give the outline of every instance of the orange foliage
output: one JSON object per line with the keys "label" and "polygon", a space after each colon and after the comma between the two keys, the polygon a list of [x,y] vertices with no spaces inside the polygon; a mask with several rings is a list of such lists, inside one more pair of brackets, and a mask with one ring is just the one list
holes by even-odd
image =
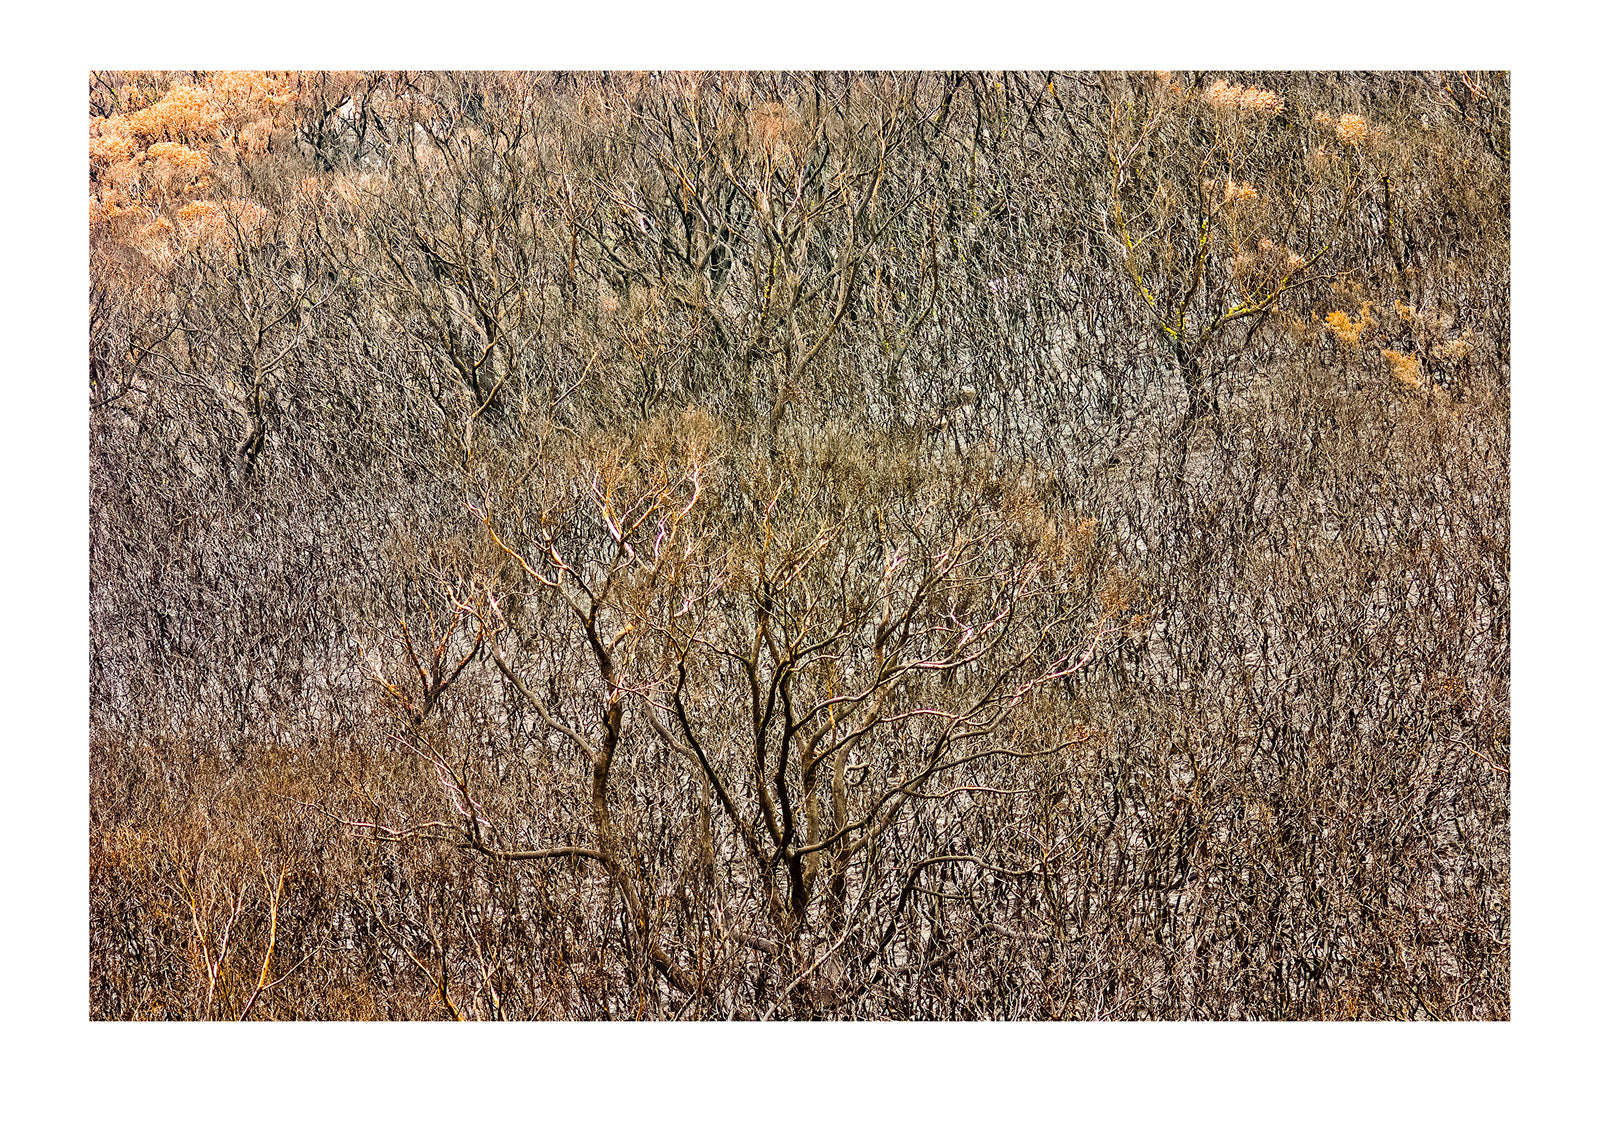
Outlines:
{"label": "orange foliage", "polygon": [[1344,114],[1335,127],[1335,132],[1339,141],[1345,145],[1356,146],[1366,139],[1368,132],[1368,125],[1364,118],[1353,114]]}
{"label": "orange foliage", "polygon": [[1391,374],[1396,381],[1410,388],[1417,389],[1422,386],[1422,373],[1419,359],[1413,354],[1404,354],[1386,348],[1381,354],[1390,367]]}
{"label": "orange foliage", "polygon": [[1252,86],[1247,88],[1218,79],[1206,92],[1205,96],[1207,101],[1220,109],[1228,109],[1255,115],[1272,116],[1284,107],[1283,99],[1274,92]]}
{"label": "orange foliage", "polygon": [[200,224],[216,222],[220,219],[220,214],[215,204],[209,201],[192,201],[177,210],[177,218],[186,224]]}
{"label": "orange foliage", "polygon": [[111,119],[116,131],[148,142],[163,138],[200,142],[209,140],[221,123],[221,115],[213,110],[204,91],[188,84],[173,87],[161,100],[143,110]]}
{"label": "orange foliage", "polygon": [[120,134],[109,134],[101,136],[91,136],[89,148],[91,165],[106,165],[127,160],[133,155],[137,148],[135,140],[128,136]]}
{"label": "orange foliage", "polygon": [[164,161],[181,173],[186,173],[196,178],[205,174],[211,167],[210,158],[204,153],[180,144],[171,142],[159,142],[146,149],[145,156],[147,160]]}
{"label": "orange foliage", "polygon": [[1238,201],[1248,201],[1258,199],[1259,194],[1253,186],[1246,182],[1235,182],[1231,178],[1226,181],[1225,192],[1225,202],[1232,203]]}
{"label": "orange foliage", "polygon": [[[218,157],[237,162],[264,153],[285,109],[293,101],[292,75],[248,71],[212,73],[197,81],[176,83],[156,98],[130,88],[124,92],[131,103],[148,102],[138,109],[90,121],[91,223],[107,223],[127,215],[157,216],[169,202],[177,206],[178,219],[193,224],[198,214],[188,211],[187,195],[205,187]],[[130,234],[137,242],[145,228]]]}
{"label": "orange foliage", "polygon": [[1359,316],[1353,320],[1345,311],[1337,310],[1329,313],[1325,318],[1325,324],[1344,345],[1353,347],[1359,345],[1360,336],[1371,324],[1370,314],[1371,303],[1363,303]]}

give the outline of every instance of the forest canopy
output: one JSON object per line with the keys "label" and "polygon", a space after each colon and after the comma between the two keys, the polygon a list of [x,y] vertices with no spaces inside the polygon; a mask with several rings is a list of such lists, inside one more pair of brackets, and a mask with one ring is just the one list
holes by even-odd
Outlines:
{"label": "forest canopy", "polygon": [[1499,1019],[1509,1016],[1509,82],[1483,72],[438,73],[105,71],[90,74],[90,1013],[104,1019]]}

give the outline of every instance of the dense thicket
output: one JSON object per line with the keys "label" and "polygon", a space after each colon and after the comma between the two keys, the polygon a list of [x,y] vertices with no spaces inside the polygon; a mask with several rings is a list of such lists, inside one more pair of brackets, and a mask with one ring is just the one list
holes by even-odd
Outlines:
{"label": "dense thicket", "polygon": [[91,77],[91,1014],[103,1018],[1503,1018],[1509,1013],[1508,83],[1495,74],[96,74]]}

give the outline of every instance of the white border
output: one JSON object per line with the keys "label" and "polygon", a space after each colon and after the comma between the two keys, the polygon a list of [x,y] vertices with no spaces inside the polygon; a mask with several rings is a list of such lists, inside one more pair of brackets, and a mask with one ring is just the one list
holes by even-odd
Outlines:
{"label": "white border", "polygon": [[[1582,725],[1595,675],[1591,541],[1596,369],[1593,343],[1592,126],[1596,99],[1579,46],[1596,40],[1566,5],[1330,4],[1316,10],[1226,3],[1131,3],[1074,13],[1057,4],[749,4],[439,5],[295,2],[244,10],[211,6],[86,5],[9,18],[5,207],[10,229],[1,285],[6,295],[6,591],[20,617],[1,652],[10,709],[2,756],[9,766],[4,1004],[17,1123],[152,1125],[309,1123],[413,1126],[428,1121],[747,1123],[1086,1123],[1212,1125],[1561,1125],[1583,1113],[1579,1056],[1595,1006],[1587,808],[1596,796],[1594,727]],[[195,66],[611,67],[1118,67],[1251,66],[1318,68],[1508,67],[1513,71],[1515,707],[1513,1022],[1503,1025],[519,1026],[91,1026],[86,1019],[86,414],[81,378],[86,250],[82,177],[84,79],[91,66]]]}

